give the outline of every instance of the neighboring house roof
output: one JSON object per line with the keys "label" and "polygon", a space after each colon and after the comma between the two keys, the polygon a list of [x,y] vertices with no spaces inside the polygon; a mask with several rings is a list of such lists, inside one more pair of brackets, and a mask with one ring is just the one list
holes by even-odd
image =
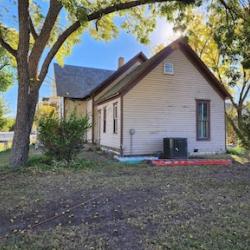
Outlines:
{"label": "neighboring house roof", "polygon": [[117,70],[115,71],[77,66],[68,65],[64,65],[64,67],[60,67],[58,64],[54,64],[55,78],[56,83],[57,95],[60,96],[74,98],[85,98],[93,94],[97,94],[129,69],[133,65],[138,61],[145,62],[148,58],[141,52],[140,52]]}
{"label": "neighboring house roof", "polygon": [[55,79],[57,91],[57,95],[60,96],[74,98],[83,98],[88,97],[90,93],[106,79],[111,75],[112,75],[114,71],[110,70],[101,69],[95,68],[84,67],[68,65],[64,65],[64,67],[60,67],[58,64],[54,64]]}
{"label": "neighboring house roof", "polygon": [[104,93],[97,101],[98,104],[102,103],[121,94],[125,94],[126,93],[145,76],[159,64],[163,60],[172,53],[175,49],[180,48],[196,67],[200,72],[208,81],[215,90],[224,98],[226,98],[230,96],[229,92],[226,89],[219,81],[203,62],[188,44],[185,38],[181,38],[176,40],[152,57],[142,64],[138,66],[129,74],[122,79],[109,90]]}

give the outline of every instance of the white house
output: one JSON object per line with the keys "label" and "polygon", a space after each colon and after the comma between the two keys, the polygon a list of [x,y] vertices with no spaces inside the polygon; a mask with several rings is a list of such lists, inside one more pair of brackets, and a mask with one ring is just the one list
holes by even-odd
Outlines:
{"label": "white house", "polygon": [[201,153],[217,153],[224,152],[226,147],[225,116],[225,99],[229,96],[228,92],[201,60],[184,39],[178,39],[149,59],[141,52],[125,64],[122,58],[119,59],[119,68],[115,72],[107,70],[70,66],[66,65],[62,68],[55,64],[55,73],[57,93],[61,100],[64,116],[68,115],[74,110],[80,115],[89,115],[94,127],[88,133],[88,140],[110,150],[122,155],[151,155],[163,150],[163,138],[169,137],[186,138],[188,154]]}

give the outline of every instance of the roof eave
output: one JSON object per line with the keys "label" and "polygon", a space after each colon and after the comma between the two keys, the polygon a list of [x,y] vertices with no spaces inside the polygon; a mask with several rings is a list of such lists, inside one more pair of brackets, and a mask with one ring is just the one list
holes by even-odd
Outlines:
{"label": "roof eave", "polygon": [[187,56],[188,53],[190,61],[193,61],[196,67],[200,72],[200,73],[204,75],[210,83],[210,84],[215,90],[223,99],[230,98],[230,94],[223,85],[215,76],[209,69],[205,64],[193,50],[189,45],[186,38],[180,38],[173,42],[161,51],[157,54],[159,54],[158,58],[157,58],[142,71],[136,78],[129,81],[127,85],[123,87],[120,91],[122,95],[124,95],[146,75],[156,67],[161,61],[172,53],[176,48],[180,48]]}
{"label": "roof eave", "polygon": [[115,80],[128,70],[138,59],[142,60],[142,62],[144,62],[148,59],[144,53],[142,52],[140,52],[136,55],[125,64],[117,70],[112,74],[98,86],[93,90],[91,91],[90,95],[95,95],[99,93]]}
{"label": "roof eave", "polygon": [[121,95],[120,92],[118,92],[114,94],[113,95],[108,97],[109,98],[100,99],[99,101],[97,100],[94,104],[98,106],[99,105],[101,105],[112,100],[117,98]]}

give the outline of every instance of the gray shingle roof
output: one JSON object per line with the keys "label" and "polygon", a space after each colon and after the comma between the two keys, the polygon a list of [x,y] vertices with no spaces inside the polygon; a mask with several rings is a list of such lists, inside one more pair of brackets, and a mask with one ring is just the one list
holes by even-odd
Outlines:
{"label": "gray shingle roof", "polygon": [[76,66],[68,65],[64,65],[64,67],[60,67],[58,64],[54,64],[55,81],[56,83],[57,95],[60,96],[74,98],[83,98],[88,96],[92,90],[98,86],[115,71],[102,69]]}

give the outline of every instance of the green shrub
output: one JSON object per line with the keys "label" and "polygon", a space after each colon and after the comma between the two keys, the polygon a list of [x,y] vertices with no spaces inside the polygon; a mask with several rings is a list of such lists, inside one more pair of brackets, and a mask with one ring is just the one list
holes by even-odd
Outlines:
{"label": "green shrub", "polygon": [[243,148],[239,146],[235,147],[229,148],[227,149],[227,153],[228,153],[232,155],[236,155],[241,156],[245,154],[245,152],[244,148]]}
{"label": "green shrub", "polygon": [[61,119],[57,117],[53,112],[51,114],[44,116],[39,120],[38,129],[38,139],[45,154],[51,158],[57,160],[65,160],[69,162],[83,147],[86,142],[86,135],[87,131],[91,126],[89,120],[87,116],[78,119],[74,113],[67,119]]}

